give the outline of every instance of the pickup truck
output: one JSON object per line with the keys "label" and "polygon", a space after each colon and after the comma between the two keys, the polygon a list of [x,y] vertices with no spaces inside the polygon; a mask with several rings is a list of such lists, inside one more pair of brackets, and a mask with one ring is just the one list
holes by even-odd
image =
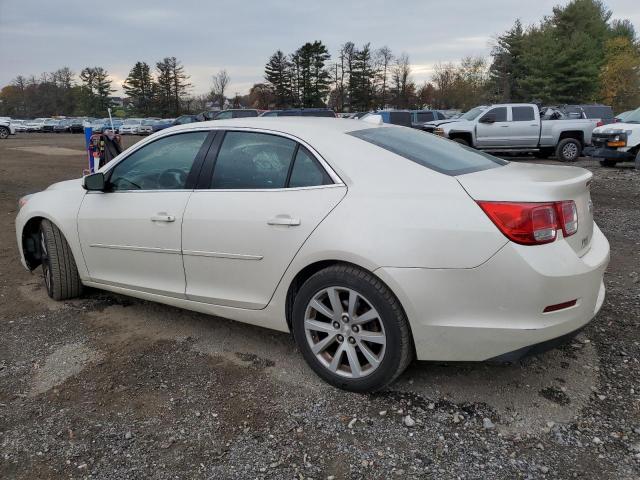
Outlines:
{"label": "pickup truck", "polygon": [[459,143],[484,151],[522,153],[531,152],[539,158],[546,158],[554,154],[560,161],[574,161],[578,159],[584,147],[591,144],[591,133],[600,120],[596,119],[583,119],[547,120],[541,119],[538,107],[534,104],[512,103],[514,104],[498,104],[475,107],[456,119],[429,122],[423,126],[423,130],[448,138]]}
{"label": "pickup truck", "polygon": [[11,124],[11,120],[6,118],[1,118],[0,121],[0,139],[5,139],[9,137],[9,135],[14,135],[16,131],[15,126]]}
{"label": "pickup truck", "polygon": [[615,166],[618,162],[627,161],[635,161],[635,168],[640,170],[640,107],[626,116],[623,122],[614,123],[595,128],[592,135],[592,147],[585,150],[585,155],[595,158],[599,158],[601,166],[610,167]]}

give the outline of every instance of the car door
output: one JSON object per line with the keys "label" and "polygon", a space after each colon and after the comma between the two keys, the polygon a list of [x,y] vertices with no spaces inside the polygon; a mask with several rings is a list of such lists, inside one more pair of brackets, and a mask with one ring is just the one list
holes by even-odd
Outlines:
{"label": "car door", "polygon": [[187,286],[187,298],[201,302],[259,310],[267,305],[286,269],[302,245],[319,223],[340,202],[347,190],[339,179],[317,155],[290,137],[255,131],[228,131],[214,141],[201,175],[202,189],[195,190],[189,201],[184,215],[182,244]]}
{"label": "car door", "polygon": [[106,173],[108,189],[104,192],[87,192],[78,213],[78,232],[84,258],[92,281],[175,297],[185,297],[185,279],[181,253],[181,224],[184,211],[206,153],[214,135],[208,131],[191,131],[162,137],[135,150]]}
{"label": "car door", "polygon": [[479,147],[504,147],[509,146],[509,124],[507,116],[507,106],[496,107],[489,110],[480,117],[476,126],[476,145]]}
{"label": "car door", "polygon": [[539,118],[536,114],[533,106],[524,105],[522,106],[511,106],[511,119],[509,131],[510,141],[510,145],[521,148],[534,148],[538,146],[540,135],[540,123]]}

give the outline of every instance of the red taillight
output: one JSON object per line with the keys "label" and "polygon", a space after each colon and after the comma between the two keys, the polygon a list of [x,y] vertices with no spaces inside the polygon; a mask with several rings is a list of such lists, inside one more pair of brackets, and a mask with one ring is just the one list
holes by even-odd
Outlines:
{"label": "red taillight", "polygon": [[596,127],[599,127],[604,125],[605,124],[601,121],[599,121],[596,123]]}
{"label": "red taillight", "polygon": [[565,236],[573,235],[577,230],[577,210],[573,201],[536,203],[479,201],[478,204],[505,236],[514,242],[525,245],[536,245],[548,243],[555,241],[558,229],[562,229]]}
{"label": "red taillight", "polygon": [[556,202],[558,216],[564,236],[567,237],[576,233],[578,228],[578,219],[577,208],[575,202],[570,200],[570,201]]}

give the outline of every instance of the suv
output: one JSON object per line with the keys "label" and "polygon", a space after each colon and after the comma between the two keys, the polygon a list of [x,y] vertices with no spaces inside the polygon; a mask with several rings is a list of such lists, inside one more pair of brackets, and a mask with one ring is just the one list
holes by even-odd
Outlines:
{"label": "suv", "polygon": [[333,110],[326,108],[297,108],[293,109],[288,109],[267,111],[262,113],[261,116],[292,116],[315,117],[321,117],[336,118],[336,114]]}

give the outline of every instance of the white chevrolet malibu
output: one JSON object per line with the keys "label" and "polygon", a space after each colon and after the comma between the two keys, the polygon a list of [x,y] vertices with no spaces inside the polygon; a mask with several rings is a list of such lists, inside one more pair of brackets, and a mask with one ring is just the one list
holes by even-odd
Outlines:
{"label": "white chevrolet malibu", "polygon": [[354,392],[382,389],[400,375],[412,359],[450,361],[511,360],[552,346],[576,333],[596,315],[604,300],[603,274],[609,259],[609,244],[593,220],[589,189],[592,173],[576,167],[510,163],[415,129],[351,120],[283,117],[229,120],[191,124],[163,130],[134,145],[93,175],[58,183],[41,192],[22,198],[16,223],[18,244],[24,265],[31,271],[41,265],[48,294],[59,301],[79,295],[85,285],[292,333],[304,357],[317,374],[331,384]]}

